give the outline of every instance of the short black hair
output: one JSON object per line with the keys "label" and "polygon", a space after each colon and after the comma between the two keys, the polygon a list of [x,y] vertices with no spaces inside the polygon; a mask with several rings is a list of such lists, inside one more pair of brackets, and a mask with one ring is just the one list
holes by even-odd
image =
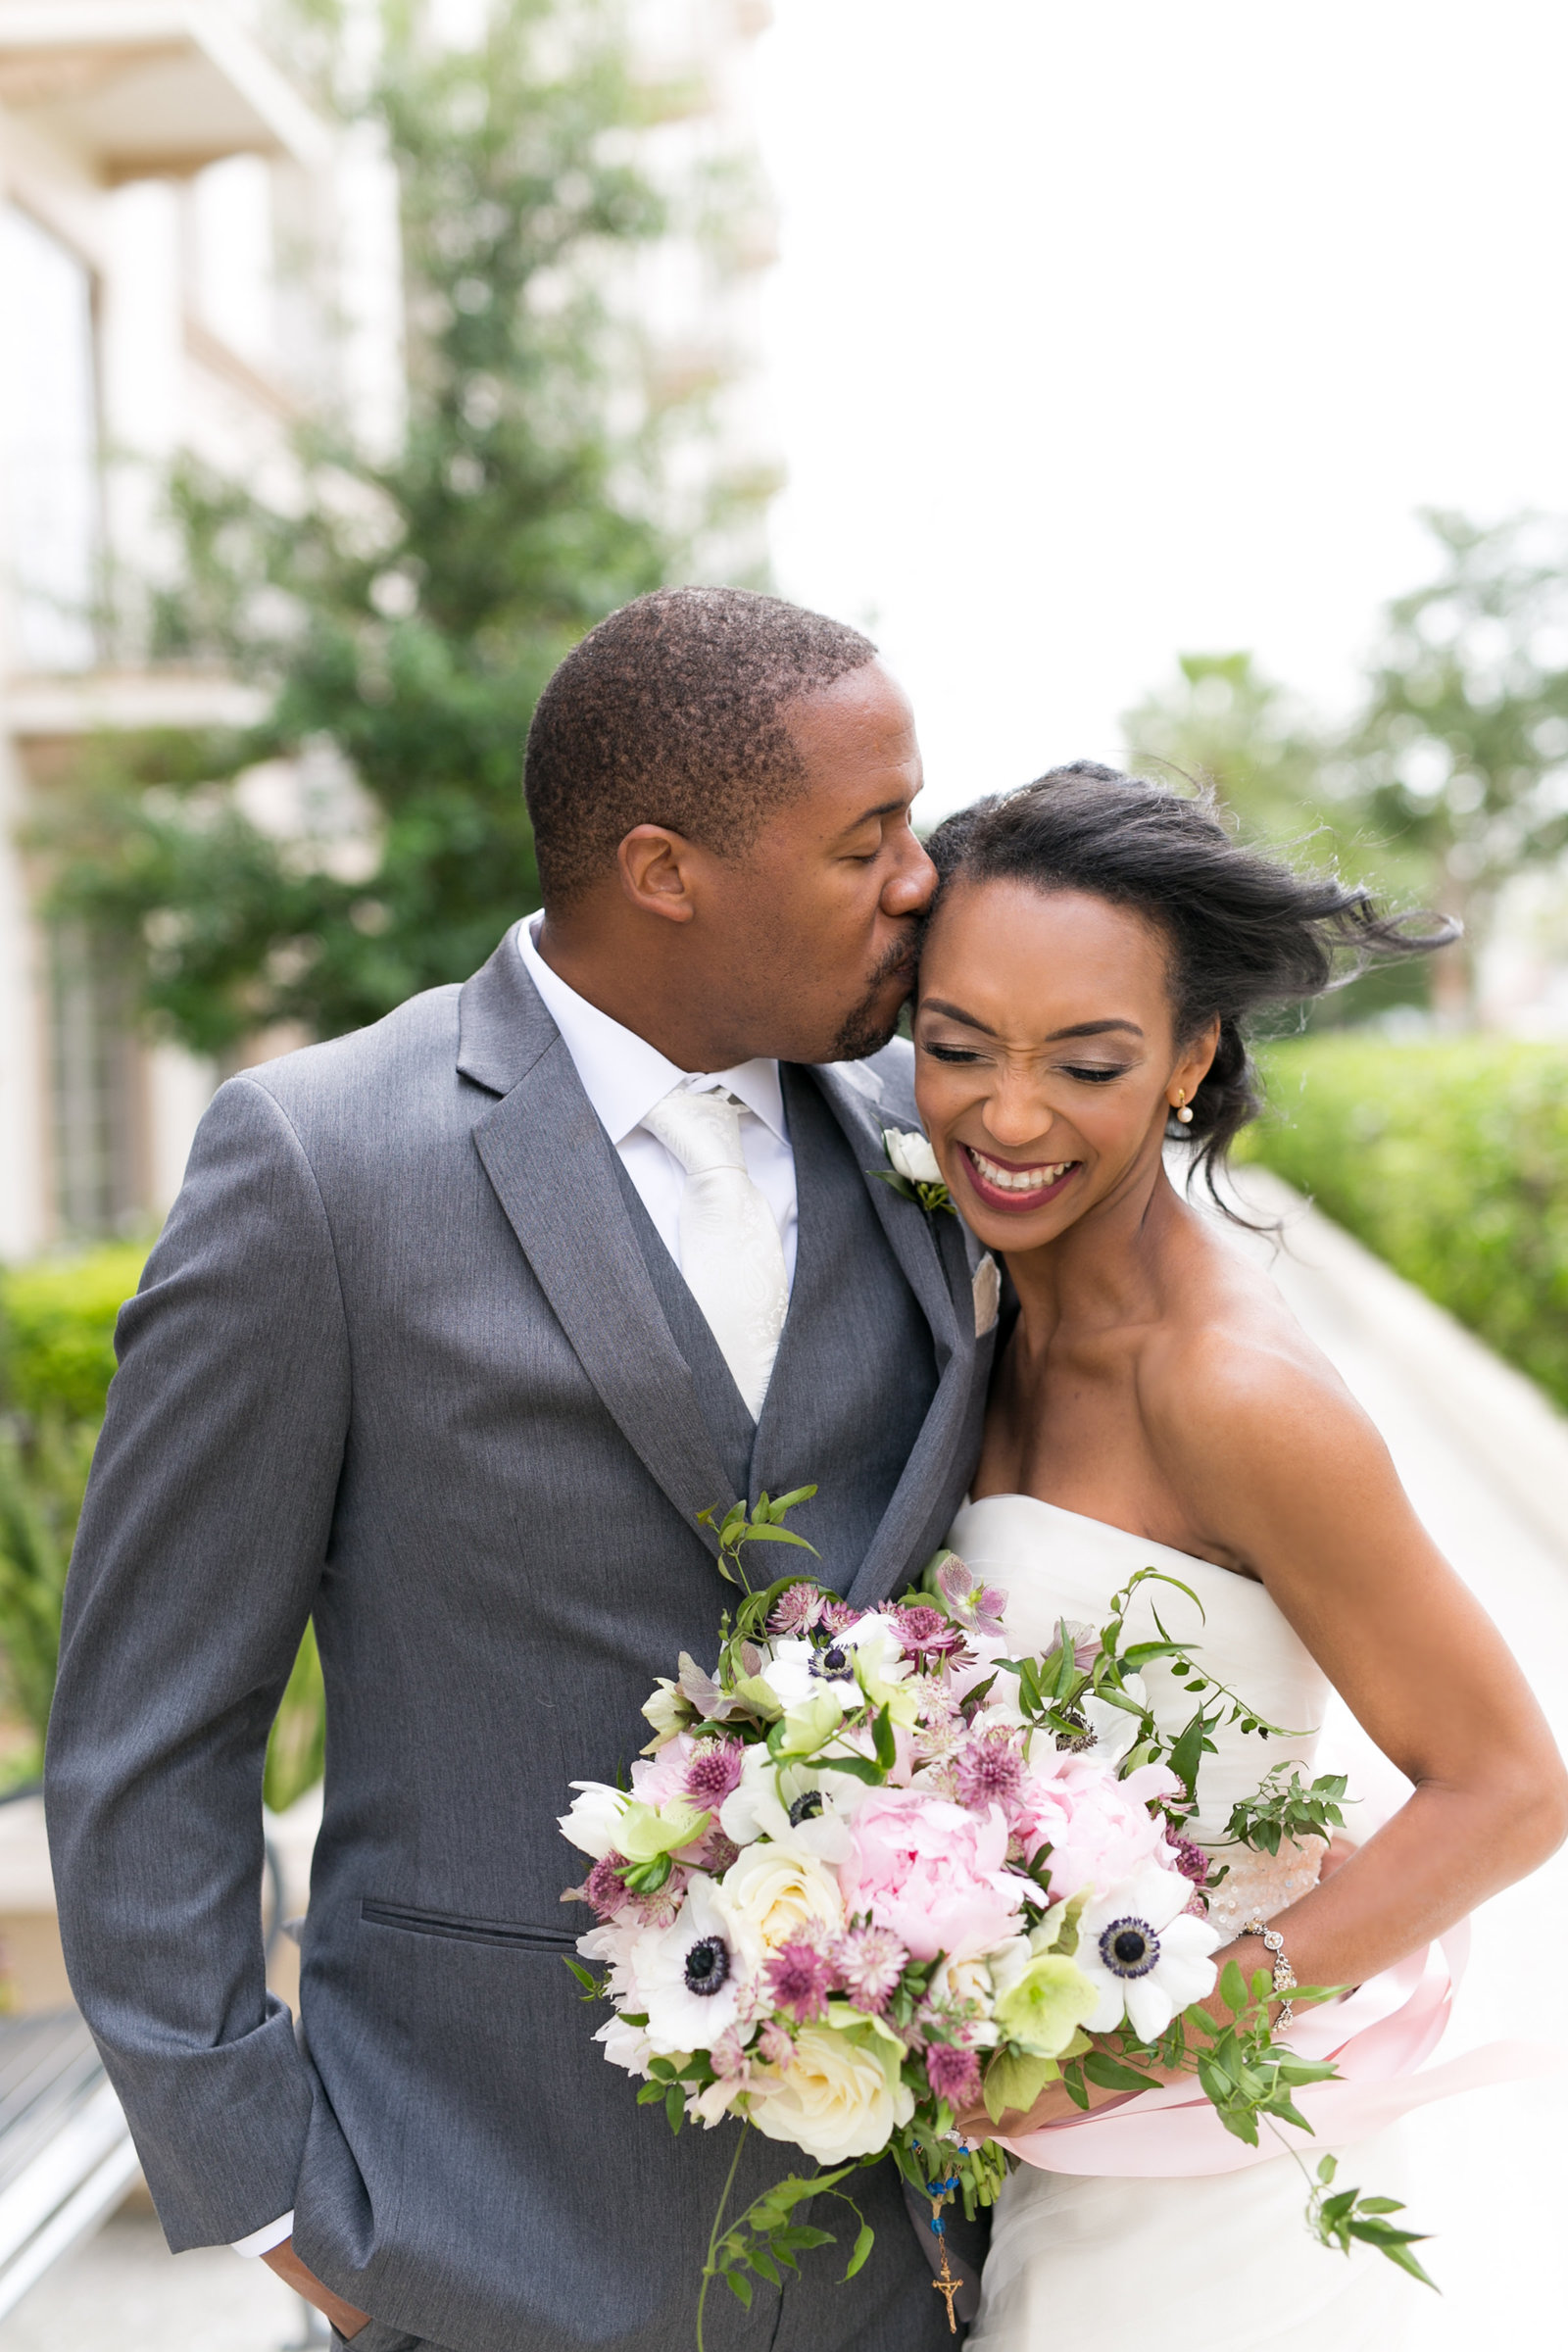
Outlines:
{"label": "short black hair", "polygon": [[804,768],[782,714],[784,705],[824,688],[876,657],[871,640],[849,626],[777,598],[736,588],[687,586],[661,589],[635,600],[600,622],[557,667],[535,708],[525,750],[525,791],[546,905],[562,905],[579,896],[612,868],[619,842],[638,823],[662,824],[722,853],[745,850],[769,808],[785,799]]}
{"label": "short black hair", "polygon": [[1169,1122],[1170,1139],[1191,1145],[1211,1193],[1233,1140],[1263,1106],[1248,1036],[1253,1017],[1275,1006],[1303,1004],[1354,978],[1368,966],[1449,945],[1459,930],[1448,918],[1385,914],[1366,891],[1328,872],[1303,871],[1237,840],[1222,821],[1211,793],[1185,794],[1085,760],[1051,771],[1026,787],[983,800],[941,824],[925,844],[941,878],[931,913],[955,883],[1017,879],[1049,892],[1077,890],[1144,914],[1167,941],[1174,1029],[1186,1045],[1217,1017],[1220,1037],[1212,1064],[1193,1096],[1191,1123]]}

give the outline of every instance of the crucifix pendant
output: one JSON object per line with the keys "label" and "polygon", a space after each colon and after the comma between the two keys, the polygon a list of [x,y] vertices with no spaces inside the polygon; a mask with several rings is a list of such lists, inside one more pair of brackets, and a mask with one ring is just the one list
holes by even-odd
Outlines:
{"label": "crucifix pendant", "polygon": [[[956,2334],[956,2298],[963,2282],[952,2272],[945,2231],[941,2233],[942,2266],[940,2275],[932,2279],[933,2289],[944,2296],[951,2333]],[[940,2228],[942,2205],[941,2200],[932,2200],[933,2225]]]}

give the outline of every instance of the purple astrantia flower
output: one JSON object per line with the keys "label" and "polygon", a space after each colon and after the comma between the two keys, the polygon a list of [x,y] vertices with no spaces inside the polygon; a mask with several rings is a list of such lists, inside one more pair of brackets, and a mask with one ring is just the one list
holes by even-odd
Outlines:
{"label": "purple astrantia flower", "polygon": [[898,1628],[905,1655],[918,1659],[951,1655],[963,1646],[963,1631],[941,1611],[932,1606],[920,1604],[905,1607],[890,1607],[884,1612]]}
{"label": "purple astrantia flower", "polygon": [[742,1848],[714,1823],[706,1833],[694,1857],[694,1864],[715,1878],[721,1878],[740,1856]]}
{"label": "purple astrantia flower", "polygon": [[952,2043],[932,2041],[927,2043],[923,2055],[927,2078],[934,2095],[947,2100],[956,2111],[976,2103],[980,2097],[981,2085],[979,2063],[973,2051]]}
{"label": "purple astrantia flower", "polygon": [[685,1872],[677,1868],[660,1889],[640,1895],[627,1890],[622,1875],[632,1866],[624,1857],[612,1852],[595,1864],[579,1892],[603,1919],[632,1919],[647,1927],[666,1927],[677,1915],[687,1883]]}
{"label": "purple astrantia flower", "polygon": [[826,1957],[814,1944],[799,1937],[781,1945],[766,1963],[767,1979],[776,2006],[795,2018],[798,2023],[809,2023],[825,2014],[833,1975]]}
{"label": "purple astrantia flower", "polygon": [[856,2007],[869,2014],[880,2013],[894,1992],[909,1957],[906,1947],[890,1931],[870,1925],[851,1929],[836,1938],[831,1948],[832,1965],[839,1987]]}
{"label": "purple astrantia flower", "polygon": [[745,1751],[741,1741],[727,1739],[710,1739],[699,1741],[688,1762],[684,1783],[685,1794],[696,1804],[714,1812],[740,1784]]}
{"label": "purple astrantia flower", "polygon": [[782,1637],[801,1637],[819,1621],[823,1605],[822,1595],[811,1584],[804,1582],[792,1586],[777,1601],[768,1619],[768,1633]]}
{"label": "purple astrantia flower", "polygon": [[823,1604],[819,1621],[824,1630],[831,1635],[841,1635],[857,1625],[865,1613],[841,1600],[826,1600]]}
{"label": "purple astrantia flower", "polygon": [[1192,1839],[1167,1831],[1166,1841],[1172,1856],[1172,1868],[1200,1887],[1205,1885],[1210,1867],[1210,1858],[1203,1848]]}
{"label": "purple astrantia flower", "polygon": [[947,1561],[938,1573],[937,1584],[952,1619],[964,1629],[986,1635],[999,1635],[1004,1631],[1003,1618],[1007,1596],[1004,1589],[990,1587],[975,1575],[962,1560],[955,1556]]}
{"label": "purple astrantia flower", "polygon": [[1013,1734],[1002,1727],[971,1737],[956,1752],[952,1764],[954,1789],[958,1801],[973,1809],[985,1811],[994,1803],[1008,1809],[1018,1797],[1025,1775],[1024,1759]]}

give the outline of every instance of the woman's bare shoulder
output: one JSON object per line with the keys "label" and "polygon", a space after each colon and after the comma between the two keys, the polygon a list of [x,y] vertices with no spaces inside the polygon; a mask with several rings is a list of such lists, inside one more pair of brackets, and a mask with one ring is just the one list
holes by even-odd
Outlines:
{"label": "woman's bare shoulder", "polygon": [[1321,1446],[1379,1444],[1369,1420],[1329,1359],[1303,1330],[1266,1270],[1200,1224],[1183,1250],[1166,1287],[1165,1312],[1140,1356],[1139,1398],[1144,1423],[1155,1451],[1173,1472],[1191,1459],[1210,1470],[1222,1455],[1238,1471],[1245,1457],[1274,1457],[1284,1450],[1316,1452]]}

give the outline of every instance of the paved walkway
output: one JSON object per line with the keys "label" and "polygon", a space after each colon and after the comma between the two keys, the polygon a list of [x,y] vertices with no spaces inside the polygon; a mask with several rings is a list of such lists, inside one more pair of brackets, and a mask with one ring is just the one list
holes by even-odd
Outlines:
{"label": "paved walkway", "polygon": [[[1528,1665],[1560,1739],[1568,1743],[1568,1427],[1531,1388],[1343,1235],[1265,1183],[1261,1196],[1286,1208],[1290,1230],[1273,1269],[1294,1307],[1378,1422],[1421,1514]],[[1437,2233],[1426,2259],[1445,2291],[1441,2300],[1410,2284],[1408,2352],[1463,2352],[1512,2341],[1554,2343],[1562,2338],[1561,2193],[1568,2124],[1568,2074],[1470,2093],[1411,2117],[1411,2221]],[[273,2352],[299,2337],[298,2307],[265,2270],[219,2250],[170,2258],[151,2218],[128,2212],[43,2280],[0,2328],[0,2352]],[[1499,2036],[1543,2036],[1568,2046],[1568,2009],[1561,1992],[1568,1942],[1568,1852],[1532,1882],[1492,1903],[1476,1923],[1475,1953],[1446,2054]],[[1157,2309],[1141,2300],[1157,2341]]]}

